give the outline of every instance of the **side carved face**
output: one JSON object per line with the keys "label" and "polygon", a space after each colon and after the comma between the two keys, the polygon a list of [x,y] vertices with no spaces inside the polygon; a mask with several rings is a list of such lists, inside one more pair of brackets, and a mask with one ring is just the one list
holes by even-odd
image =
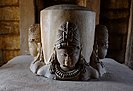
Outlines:
{"label": "side carved face", "polygon": [[28,41],[29,45],[29,51],[31,55],[35,57],[36,55],[37,57],[38,49],[37,51],[38,45],[38,43],[41,43],[40,32],[40,25],[38,24],[34,24],[30,26],[29,31]]}
{"label": "side carved face", "polygon": [[61,68],[65,71],[72,70],[75,66],[79,59],[80,53],[80,48],[78,47],[68,47],[66,48],[56,48],[57,59]]}
{"label": "side carved face", "polygon": [[107,56],[108,44],[108,31],[106,26],[102,25],[97,25],[96,28],[96,44],[98,48],[97,47],[98,53],[98,57],[101,59],[105,58],[106,54]]}

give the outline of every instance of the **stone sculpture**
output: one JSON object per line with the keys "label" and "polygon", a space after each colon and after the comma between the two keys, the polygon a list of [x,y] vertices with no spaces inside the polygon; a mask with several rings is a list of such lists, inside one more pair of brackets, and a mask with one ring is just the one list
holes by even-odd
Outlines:
{"label": "stone sculpture", "polygon": [[98,71],[100,75],[101,76],[106,73],[106,71],[103,63],[101,63],[103,62],[99,60],[104,59],[107,53],[108,45],[108,30],[106,26],[104,25],[100,25],[100,24],[96,26],[95,33],[95,39],[94,43],[93,50],[91,57],[90,65],[97,70],[98,70]]}
{"label": "stone sculpture", "polygon": [[[33,62],[31,64],[30,68],[32,72],[37,74],[38,75],[46,77],[51,79],[64,80],[88,80],[94,78],[96,79],[99,78],[99,71],[94,65],[90,66],[89,63],[92,64],[90,60],[91,53],[94,56],[93,53],[98,50],[93,49],[93,45],[95,46],[98,42],[94,43],[95,25],[95,12],[92,11],[84,7],[79,6],[75,5],[56,5],[47,8],[41,11],[41,23],[40,21],[41,27],[41,42],[40,40],[38,46],[33,46],[35,47],[31,50],[31,52],[38,49],[40,50],[32,53],[30,54],[34,54],[33,53],[40,55],[38,56],[36,55]],[[94,63],[98,64],[99,60],[94,60],[95,62]],[[95,57],[91,58],[97,58],[96,56],[100,56],[99,55],[95,55]],[[30,40],[29,45],[31,45],[31,41]],[[32,45],[34,44],[33,42]]]}
{"label": "stone sculpture", "polygon": [[80,36],[76,25],[70,22],[66,22],[62,25],[61,26],[59,30],[58,29],[56,44],[55,42],[54,52],[51,57],[50,62],[50,64],[46,65],[45,65],[38,70],[37,74],[43,76],[47,77],[48,78],[62,80],[89,80],[91,78],[97,78],[99,77],[98,72],[87,63],[81,53],[82,52],[82,48],[80,42]]}
{"label": "stone sculpture", "polygon": [[44,61],[42,60],[44,60],[42,51],[41,42],[40,24],[34,24],[30,26],[29,31],[29,39],[28,37],[29,45],[29,50],[30,54],[34,57],[34,59],[30,66],[31,71],[34,73],[36,73],[39,68],[44,65]]}

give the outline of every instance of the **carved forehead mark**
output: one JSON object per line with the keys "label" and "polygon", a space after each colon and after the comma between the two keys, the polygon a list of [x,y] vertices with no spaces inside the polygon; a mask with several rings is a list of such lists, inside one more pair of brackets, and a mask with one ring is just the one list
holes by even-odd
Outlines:
{"label": "carved forehead mark", "polygon": [[57,37],[55,46],[80,46],[80,39],[79,32],[77,28],[77,25],[71,22],[67,21],[68,22],[64,22],[60,27],[57,34]]}

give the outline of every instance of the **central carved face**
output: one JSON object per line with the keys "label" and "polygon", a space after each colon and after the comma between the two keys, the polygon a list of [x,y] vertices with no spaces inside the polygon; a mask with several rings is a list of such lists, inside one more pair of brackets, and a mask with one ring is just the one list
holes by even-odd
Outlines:
{"label": "central carved face", "polygon": [[76,25],[73,23],[70,22],[66,22],[62,24],[58,31],[56,44],[55,45],[55,50],[57,55],[57,59],[59,63],[61,68],[65,71],[66,71],[74,69],[75,66],[79,59],[80,51],[80,39],[79,32]]}
{"label": "central carved face", "polygon": [[68,71],[74,69],[75,66],[79,59],[80,53],[80,48],[78,47],[68,47],[64,48],[56,48],[57,57],[58,63],[59,61],[60,66],[64,71]]}

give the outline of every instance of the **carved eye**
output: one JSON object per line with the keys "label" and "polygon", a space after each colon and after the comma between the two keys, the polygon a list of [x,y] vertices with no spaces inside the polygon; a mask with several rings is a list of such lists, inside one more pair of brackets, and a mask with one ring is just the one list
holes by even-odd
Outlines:
{"label": "carved eye", "polygon": [[103,47],[107,49],[108,47],[108,43],[104,42],[106,43],[102,43],[98,44],[98,46]]}
{"label": "carved eye", "polygon": [[67,56],[67,54],[64,54],[64,56]]}
{"label": "carved eye", "polygon": [[35,41],[35,39],[31,39],[31,41]]}
{"label": "carved eye", "polygon": [[75,48],[80,49],[80,47],[78,46]]}
{"label": "carved eye", "polygon": [[57,48],[60,49],[61,49],[61,45],[57,45]]}
{"label": "carved eye", "polygon": [[36,41],[34,39],[30,39],[27,41],[31,42]]}
{"label": "carved eye", "polygon": [[66,57],[68,55],[66,54],[61,54],[61,55]]}

